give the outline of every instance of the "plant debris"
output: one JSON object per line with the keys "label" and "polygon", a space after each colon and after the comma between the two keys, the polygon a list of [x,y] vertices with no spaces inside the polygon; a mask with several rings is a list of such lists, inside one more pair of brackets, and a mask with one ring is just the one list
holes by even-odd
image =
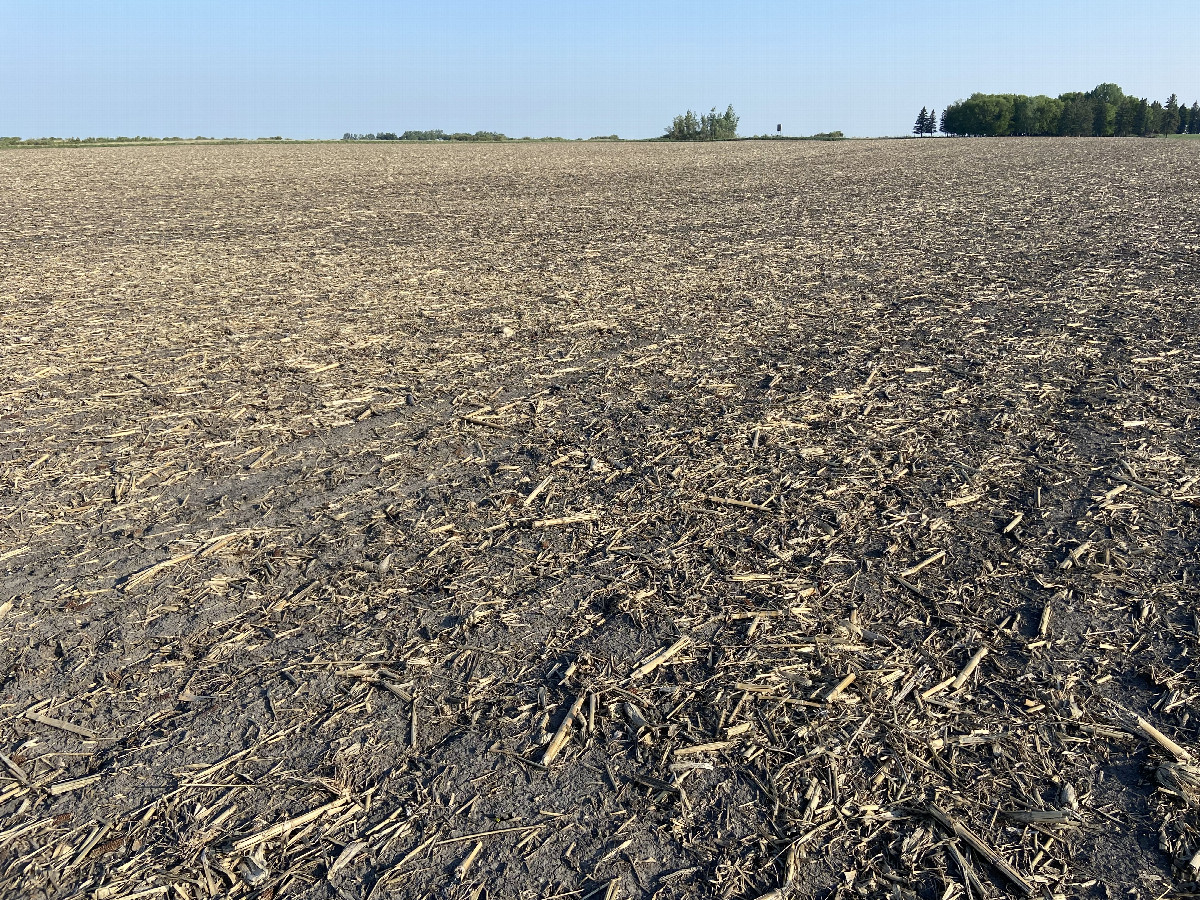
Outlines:
{"label": "plant debris", "polygon": [[1185,141],[1009,140],[710,145],[193,146],[0,152],[0,530],[0,895],[36,898],[468,898],[1145,897],[1200,891],[1196,572],[1200,468],[1197,441],[1198,147]]}

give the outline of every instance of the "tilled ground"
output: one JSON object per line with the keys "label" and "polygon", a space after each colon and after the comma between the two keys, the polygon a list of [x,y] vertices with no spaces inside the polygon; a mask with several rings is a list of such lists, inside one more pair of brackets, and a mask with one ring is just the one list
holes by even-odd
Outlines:
{"label": "tilled ground", "polygon": [[670,898],[1078,896],[1152,898],[1195,891],[1200,847],[1196,596],[1200,454],[1197,367],[1200,145],[1149,140],[932,140],[836,144],[190,147],[0,153],[0,893],[6,897]]}

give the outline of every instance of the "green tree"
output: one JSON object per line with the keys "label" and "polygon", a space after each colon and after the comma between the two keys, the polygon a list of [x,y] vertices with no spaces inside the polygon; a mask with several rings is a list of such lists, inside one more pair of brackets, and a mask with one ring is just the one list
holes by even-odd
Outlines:
{"label": "green tree", "polygon": [[1174,94],[1165,105],[1126,95],[1117,84],[1104,83],[1087,92],[1069,92],[1056,97],[974,93],[966,100],[959,100],[945,107],[941,117],[942,131],[948,134],[986,136],[1020,135],[1123,136],[1168,133],[1200,133],[1200,102],[1194,103],[1190,109],[1180,105]]}
{"label": "green tree", "polygon": [[1164,109],[1161,103],[1157,100],[1149,105],[1146,121],[1146,134],[1163,134],[1163,125]]}
{"label": "green tree", "polygon": [[1087,96],[1091,99],[1099,100],[1109,105],[1118,105],[1125,99],[1125,95],[1122,89],[1117,85],[1113,83],[1104,83],[1097,86],[1088,92]]}
{"label": "green tree", "polygon": [[731,140],[737,137],[736,131],[739,119],[732,106],[728,105],[724,113],[718,114],[714,106],[707,116],[702,118],[702,131],[708,140]]}
{"label": "green tree", "polygon": [[1118,85],[1111,83],[1103,83],[1090,90],[1086,95],[1093,103],[1093,134],[1097,136],[1109,136],[1115,134],[1115,120],[1119,109],[1125,98],[1124,92]]}
{"label": "green tree", "polygon": [[979,107],[981,116],[987,124],[987,129],[984,133],[996,136],[1006,136],[1012,134],[1012,123],[1015,97],[1011,95],[994,95],[984,97]]}
{"label": "green tree", "polygon": [[1125,97],[1118,106],[1114,121],[1114,134],[1118,136],[1129,136],[1136,133],[1135,124],[1138,109],[1141,103],[1140,99],[1133,97]]}
{"label": "green tree", "polygon": [[960,133],[986,136],[1003,136],[1011,134],[1014,108],[1014,98],[1010,95],[988,95],[976,93],[962,104],[961,117],[961,125],[966,129]]}
{"label": "green tree", "polygon": [[944,125],[947,133],[959,135],[994,136],[1010,134],[1011,129],[1013,105],[1010,98],[1002,95],[988,95],[976,93],[966,100],[961,100],[949,105],[944,111]]}
{"label": "green tree", "polygon": [[1162,132],[1165,134],[1174,134],[1178,133],[1181,122],[1181,116],[1178,101],[1176,94],[1172,93],[1169,97],[1166,105],[1163,111],[1162,124]]}
{"label": "green tree", "polygon": [[1132,133],[1139,136],[1144,136],[1149,133],[1150,117],[1150,106],[1144,98],[1139,100],[1134,112]]}
{"label": "green tree", "polygon": [[671,127],[665,136],[669,139],[679,141],[698,140],[700,135],[699,121],[693,111],[689,109],[684,115],[676,116]]}
{"label": "green tree", "polygon": [[1035,98],[1036,119],[1037,125],[1034,133],[1043,136],[1048,136],[1056,134],[1063,114],[1064,104],[1060,99],[1043,96],[1039,96]]}
{"label": "green tree", "polygon": [[1064,107],[1058,131],[1061,136],[1089,136],[1093,134],[1094,123],[1095,119],[1093,105],[1085,95],[1078,94],[1060,96],[1064,103]]}
{"label": "green tree", "polygon": [[918,136],[925,135],[929,122],[929,115],[927,107],[923,106],[919,113],[913,126],[912,133]]}
{"label": "green tree", "polygon": [[925,130],[925,134],[932,136],[936,133],[938,123],[936,109],[931,109],[927,117]]}
{"label": "green tree", "polygon": [[1190,120],[1188,134],[1200,134],[1200,102],[1194,102],[1190,109]]}
{"label": "green tree", "polygon": [[1020,135],[1032,135],[1038,133],[1037,128],[1035,98],[1026,96],[1019,96],[1014,100],[1012,127],[1013,134]]}
{"label": "green tree", "polygon": [[675,117],[671,126],[664,135],[665,139],[677,141],[696,141],[731,140],[737,137],[736,131],[739,120],[731,104],[724,113],[718,113],[714,106],[708,114],[703,114],[698,117],[690,108],[684,115]]}

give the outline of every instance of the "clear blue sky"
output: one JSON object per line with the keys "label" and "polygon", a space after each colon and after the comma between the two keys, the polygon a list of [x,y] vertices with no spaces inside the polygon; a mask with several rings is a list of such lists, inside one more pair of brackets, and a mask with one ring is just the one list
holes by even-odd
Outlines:
{"label": "clear blue sky", "polygon": [[1164,100],[1174,90],[1187,102],[1200,98],[1200,0],[744,0],[737,2],[626,0],[588,3],[571,0],[154,0],[0,0],[0,135],[39,136],[151,135],[328,138],[344,133],[419,128],[502,131],[510,135],[653,137],[684,109],[736,106],[743,134],[772,131],[778,122],[792,135],[839,129],[855,137],[906,133],[922,104],[938,108],[975,90],[1055,94],[1113,80],[1131,93]]}

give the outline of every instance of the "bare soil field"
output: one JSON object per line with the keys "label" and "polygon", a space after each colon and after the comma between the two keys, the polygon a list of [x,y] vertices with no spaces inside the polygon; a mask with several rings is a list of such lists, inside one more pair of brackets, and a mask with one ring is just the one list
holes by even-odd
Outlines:
{"label": "bare soil field", "polygon": [[1017,139],[713,145],[239,146],[0,152],[0,896],[27,898],[662,898],[1163,898],[1200,892],[1198,633],[1200,144],[1167,141]]}

